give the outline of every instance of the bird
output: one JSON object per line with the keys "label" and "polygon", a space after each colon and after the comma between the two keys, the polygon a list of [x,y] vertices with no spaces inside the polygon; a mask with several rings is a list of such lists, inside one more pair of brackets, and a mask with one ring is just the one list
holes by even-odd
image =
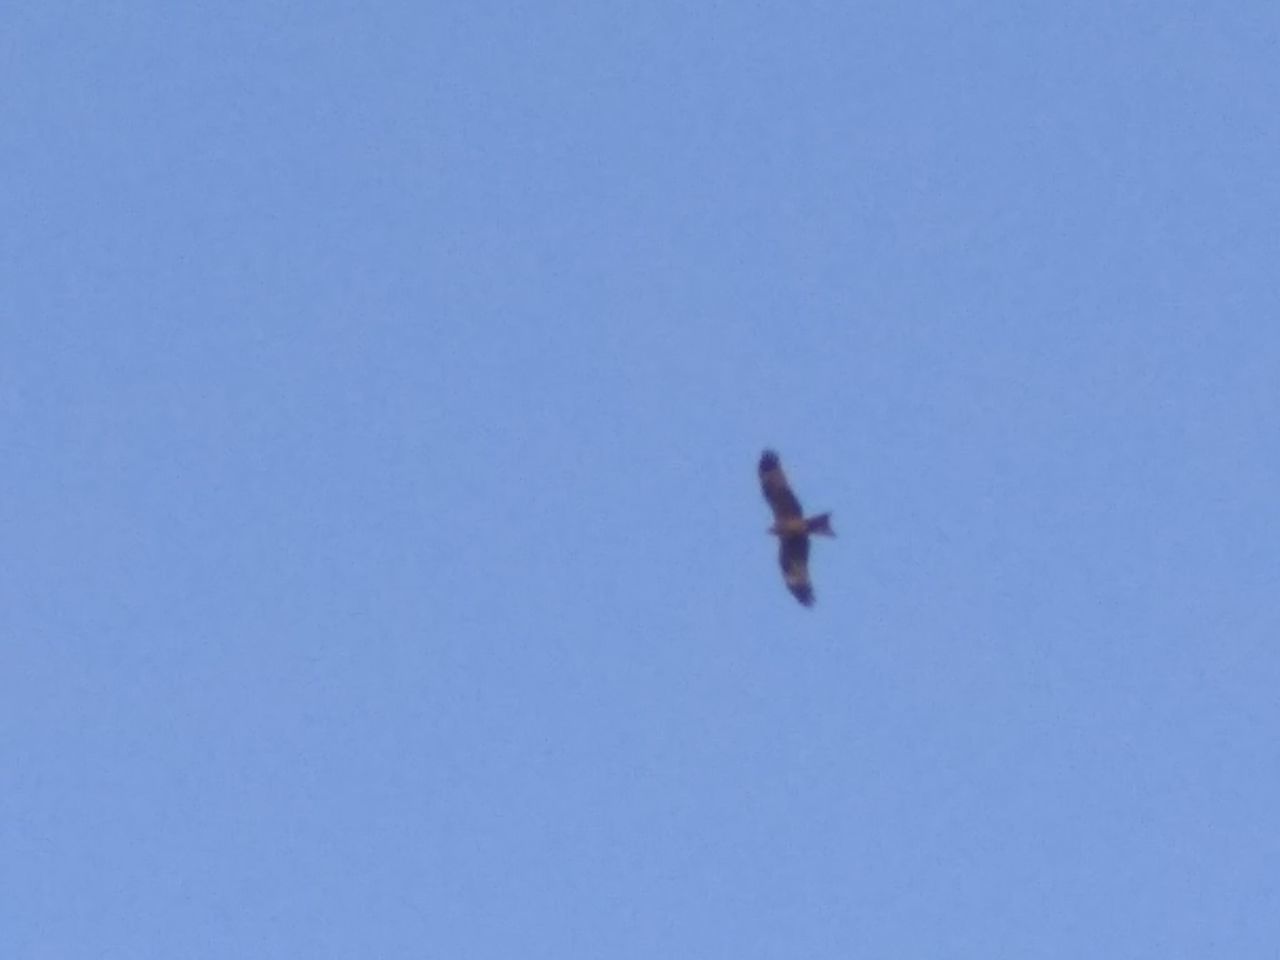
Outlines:
{"label": "bird", "polygon": [[773,512],[775,522],[767,532],[779,538],[779,561],[786,586],[802,605],[809,608],[814,602],[814,595],[808,569],[808,561],[811,535],[836,536],[830,524],[830,511],[806,519],[799,501],[789,486],[776,452],[766,448],[760,457],[758,471],[763,494]]}

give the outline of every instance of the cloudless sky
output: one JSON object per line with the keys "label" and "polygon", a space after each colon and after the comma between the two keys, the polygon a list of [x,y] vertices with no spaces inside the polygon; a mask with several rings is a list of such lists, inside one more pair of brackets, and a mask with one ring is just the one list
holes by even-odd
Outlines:
{"label": "cloudless sky", "polygon": [[[487,3],[137,3],[12,3],[0,40],[0,956],[17,959],[170,958],[1273,958],[1280,941],[1280,9],[1270,3]],[[808,510],[833,510],[838,539],[814,545],[815,608],[804,610],[783,589],[754,465],[774,445]]]}

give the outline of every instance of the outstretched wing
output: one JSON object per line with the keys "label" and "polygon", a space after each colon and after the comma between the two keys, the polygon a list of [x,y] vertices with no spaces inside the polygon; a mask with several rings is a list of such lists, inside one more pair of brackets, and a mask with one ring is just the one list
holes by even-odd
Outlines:
{"label": "outstretched wing", "polygon": [[[762,455],[759,464],[759,474],[763,493],[777,520],[800,518],[803,514],[800,503],[790,488],[776,453],[767,449]],[[807,543],[805,548],[807,557]]]}
{"label": "outstretched wing", "polygon": [[780,537],[779,561],[787,587],[800,603],[807,607],[813,604],[814,596],[808,570],[809,538],[804,535]]}

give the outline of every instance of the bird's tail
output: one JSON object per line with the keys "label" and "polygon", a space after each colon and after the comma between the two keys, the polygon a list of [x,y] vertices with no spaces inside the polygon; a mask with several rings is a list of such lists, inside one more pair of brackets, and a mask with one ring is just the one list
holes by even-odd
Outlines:
{"label": "bird's tail", "polygon": [[809,534],[830,536],[834,538],[835,534],[831,527],[830,522],[831,513],[828,512],[817,515],[806,520],[806,529]]}

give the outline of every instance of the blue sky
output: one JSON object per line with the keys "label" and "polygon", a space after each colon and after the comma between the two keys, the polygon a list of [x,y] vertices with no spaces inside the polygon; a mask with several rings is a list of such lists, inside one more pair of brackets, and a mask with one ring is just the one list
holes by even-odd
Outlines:
{"label": "blue sky", "polygon": [[[5,463],[0,478],[0,955],[17,958],[1136,957],[1273,957],[1280,938],[1280,539],[1280,282],[1280,14],[1272,4],[665,3],[184,5],[18,3],[4,17],[0,136],[0,395]],[[807,508],[832,510],[839,539],[815,545],[816,608],[804,611],[782,589],[754,465],[763,446],[776,446]]]}

